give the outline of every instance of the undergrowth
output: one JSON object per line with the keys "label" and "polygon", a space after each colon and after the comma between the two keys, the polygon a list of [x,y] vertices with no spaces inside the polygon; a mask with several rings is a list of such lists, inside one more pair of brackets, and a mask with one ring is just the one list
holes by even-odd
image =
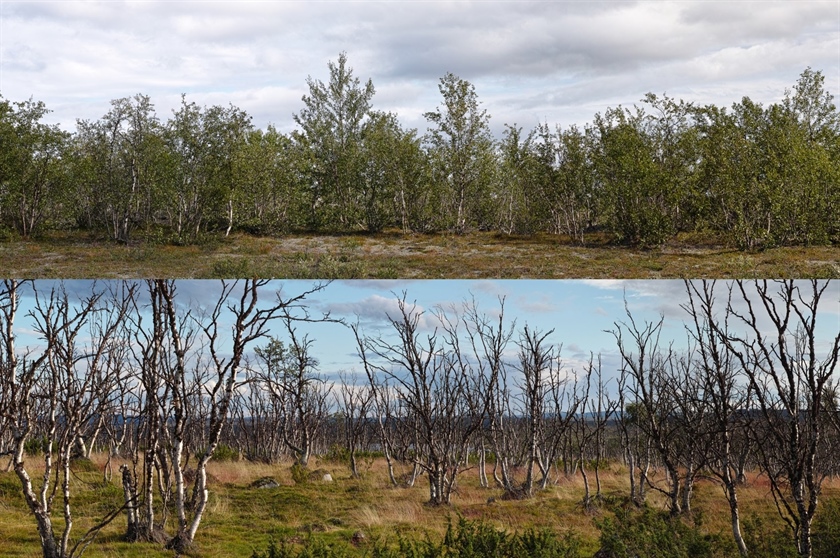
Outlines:
{"label": "undergrowth", "polygon": [[[546,558],[575,558],[579,556],[580,539],[571,531],[561,536],[542,530],[529,529],[521,533],[511,533],[498,529],[484,521],[470,521],[460,517],[455,525],[450,521],[444,536],[437,541],[427,534],[425,539],[398,537],[394,545],[387,540],[376,540],[366,554],[372,558],[519,558],[523,557]],[[287,540],[276,541],[271,538],[265,551],[254,550],[251,558],[344,558],[352,555],[348,547],[337,544],[332,545],[310,537],[299,550]]]}
{"label": "undergrowth", "polygon": [[632,505],[626,503],[611,506],[612,516],[596,522],[601,532],[600,538],[601,548],[596,554],[597,558],[717,558],[732,555],[732,545],[725,541],[719,536],[703,532],[701,522],[697,521],[692,525],[680,518],[670,516],[668,512],[655,510],[647,505],[638,510]]}

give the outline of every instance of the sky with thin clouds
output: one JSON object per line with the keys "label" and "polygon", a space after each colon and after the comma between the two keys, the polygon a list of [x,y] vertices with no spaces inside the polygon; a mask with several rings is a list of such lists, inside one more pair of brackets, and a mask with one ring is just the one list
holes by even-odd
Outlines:
{"label": "sky with thin clouds", "polygon": [[[442,309],[451,318],[463,312],[465,303],[476,304],[479,314],[488,316],[496,324],[503,304],[506,328],[515,323],[515,332],[507,351],[508,360],[515,363],[517,350],[515,343],[526,324],[531,331],[552,332],[546,341],[562,347],[560,353],[569,373],[583,373],[591,355],[601,354],[605,378],[615,378],[620,365],[615,336],[609,332],[629,322],[624,305],[639,326],[664,318],[661,340],[663,349],[673,342],[676,349],[686,345],[685,323],[689,316],[681,306],[687,302],[685,284],[678,280],[635,281],[603,280],[438,280],[434,281],[373,280],[369,281],[336,281],[308,297],[305,304],[312,317],[326,314],[350,324],[358,323],[362,335],[387,337],[394,332],[388,318],[400,318],[398,299],[404,299],[407,307],[423,313],[418,327],[425,338],[441,326],[434,314]],[[331,381],[337,381],[340,372],[363,375],[363,366],[357,354],[355,338],[349,327],[335,323],[301,323],[296,324],[299,335],[308,335],[312,341],[312,354],[319,362],[318,372]],[[832,281],[822,297],[818,319],[818,351],[826,351],[840,329],[840,281]],[[219,296],[222,282],[209,280],[177,281],[177,299],[184,309],[212,308]],[[312,281],[272,281],[261,290],[261,299],[267,304],[275,300],[278,292],[283,300],[311,289]],[[16,326],[19,334],[18,347],[37,346],[37,339],[25,314],[33,305],[31,293],[26,286]],[[63,285],[72,298],[87,296],[95,285],[90,281],[66,281]],[[729,282],[716,283],[715,292],[722,311]],[[275,323],[268,333],[282,339],[288,338],[282,323]],[[59,283],[43,280],[35,283],[42,296]],[[114,281],[96,282],[96,289],[122,285]],[[229,316],[223,316],[220,331],[225,332],[230,324]],[[803,282],[805,297],[810,288]],[[144,287],[140,283],[141,305]]]}
{"label": "sky with thin clouds", "polygon": [[162,121],[168,119],[183,94],[200,105],[234,105],[249,112],[258,128],[271,123],[284,133],[294,129],[293,115],[301,110],[307,76],[327,81],[327,63],[345,51],[356,76],[375,83],[374,109],[396,112],[405,126],[426,130],[423,114],[439,106],[438,79],[448,71],[472,82],[498,136],[507,124],[517,124],[529,131],[541,122],[557,125],[585,124],[609,106],[637,104],[647,91],[701,103],[728,106],[746,96],[763,103],[779,101],[807,66],[824,73],[829,92],[840,93],[840,1],[516,1],[184,1],[0,1],[0,95],[16,102],[32,97],[54,111],[48,119],[72,131],[76,119],[98,119],[107,112],[110,100],[142,93],[150,96]]}

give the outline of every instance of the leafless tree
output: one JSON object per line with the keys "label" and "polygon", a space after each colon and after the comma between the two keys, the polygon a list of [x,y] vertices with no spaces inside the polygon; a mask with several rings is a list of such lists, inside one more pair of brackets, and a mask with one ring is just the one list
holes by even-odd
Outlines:
{"label": "leafless tree", "polygon": [[399,315],[387,317],[397,340],[380,335],[373,337],[361,336],[356,329],[360,356],[373,385],[388,385],[408,413],[399,419],[403,425],[412,428],[414,461],[429,477],[430,505],[448,504],[458,476],[466,462],[471,437],[480,428],[485,409],[474,386],[473,371],[460,349],[455,320],[451,320],[441,312],[437,316],[446,333],[442,336],[436,328],[423,339],[420,322],[424,312],[406,303],[405,294],[398,301]]}
{"label": "leafless tree", "polygon": [[743,426],[741,421],[746,404],[746,396],[739,368],[725,341],[729,336],[728,320],[719,323],[715,307],[715,283],[706,281],[699,283],[685,281],[688,301],[683,307],[689,315],[690,321],[686,327],[697,348],[693,357],[695,372],[694,376],[699,382],[703,409],[710,421],[708,433],[709,437],[707,467],[721,482],[729,504],[732,533],[741,555],[747,556],[747,547],[741,532],[738,493],[739,475],[743,473],[743,468],[734,448],[736,437]]}
{"label": "leafless tree", "polygon": [[628,401],[628,396],[633,396],[629,387],[632,381],[630,373],[626,367],[622,367],[618,381],[618,407],[616,416],[620,435],[624,458],[628,468],[631,501],[638,506],[643,505],[647,495],[648,477],[652,459],[652,452],[651,441],[640,426],[640,422],[643,418],[640,405],[632,400]]}
{"label": "leafless tree", "polygon": [[[240,388],[248,379],[244,375],[249,347],[267,335],[270,322],[281,317],[289,321],[311,319],[303,303],[306,296],[323,288],[323,283],[291,298],[284,298],[280,292],[272,303],[260,303],[259,294],[267,281],[222,282],[218,299],[206,313],[179,302],[175,281],[156,280],[147,282],[148,302],[144,304],[135,296],[131,327],[138,386],[136,448],[143,449],[142,464],[138,454],[134,454],[132,467],[122,469],[128,523],[127,536],[130,540],[152,540],[164,542],[177,552],[183,552],[191,546],[207,505],[209,494],[206,469],[236,408]],[[178,531],[169,539],[163,531],[171,505],[176,517]],[[225,323],[230,323],[230,335],[224,335]],[[188,463],[193,456],[196,462],[188,473]]]}
{"label": "leafless tree", "polygon": [[760,436],[756,445],[761,466],[768,477],[779,514],[789,526],[800,557],[812,556],[811,525],[817,509],[823,480],[827,474],[824,441],[827,427],[825,398],[835,378],[840,350],[840,329],[829,323],[831,340],[826,344],[819,342],[820,304],[825,295],[835,303],[839,298],[837,282],[811,280],[807,283],[776,281],[737,282],[727,304],[726,317],[744,328],[744,334],[727,328],[716,320],[710,324],[716,336],[733,352],[746,376],[749,388],[749,396],[762,420],[750,422],[753,434]]}
{"label": "leafless tree", "polygon": [[[372,410],[375,415],[380,446],[386,460],[387,468],[391,485],[396,487],[400,485],[394,467],[395,461],[408,462],[405,453],[399,450],[406,448],[410,448],[413,444],[401,442],[401,438],[405,438],[408,430],[407,425],[409,418],[406,413],[401,412],[399,403],[395,400],[393,391],[386,381],[378,382],[375,373],[369,366],[365,364],[372,396]],[[411,463],[411,472],[404,483],[408,488],[413,486],[420,471],[419,467],[412,458]],[[368,363],[364,357],[363,362]],[[358,332],[356,332],[358,342]],[[360,347],[360,351],[365,350]]]}
{"label": "leafless tree", "polygon": [[560,357],[561,347],[557,347],[556,352],[557,356],[552,366],[547,369],[546,414],[544,425],[543,437],[540,443],[540,450],[537,463],[541,470],[540,488],[545,490],[550,480],[551,467],[555,467],[564,447],[568,447],[570,438],[571,422],[578,411],[581,402],[577,392],[576,380],[569,382],[569,372]]}
{"label": "leafless tree", "polygon": [[261,364],[261,371],[258,376],[259,384],[270,393],[281,413],[279,424],[282,428],[284,444],[291,450],[300,465],[307,466],[312,452],[314,443],[327,418],[331,388],[317,375],[318,362],[311,354],[312,341],[306,336],[300,337],[292,326],[291,320],[287,319],[285,323],[289,341],[288,346],[278,339],[274,338],[264,347],[255,349]]}
{"label": "leafless tree", "polygon": [[240,450],[248,460],[269,463],[277,462],[286,450],[281,428],[283,412],[277,399],[264,389],[258,378],[259,370],[249,370],[250,378],[236,395],[232,409],[232,433],[236,438]]}
{"label": "leafless tree", "polygon": [[340,376],[341,384],[339,389],[340,397],[340,407],[343,417],[344,435],[351,472],[354,478],[359,478],[357,455],[359,447],[363,441],[363,437],[368,430],[370,418],[369,413],[374,402],[373,397],[373,389],[369,384],[358,386],[354,375],[352,380],[345,373]]}
{"label": "leafless tree", "polygon": [[[178,493],[184,488],[176,486],[176,497],[178,520],[178,530],[167,546],[181,553],[191,546],[206,509],[209,495],[207,480],[206,467],[219,443],[222,431],[227,423],[236,391],[241,382],[240,376],[247,350],[254,343],[266,336],[268,325],[277,318],[309,320],[309,315],[302,303],[306,297],[324,288],[325,284],[316,284],[310,289],[285,299],[279,292],[275,300],[264,306],[259,304],[259,291],[269,283],[265,280],[247,280],[243,282],[222,282],[220,295],[215,305],[205,318],[197,317],[196,323],[206,342],[208,357],[206,364],[210,376],[202,385],[204,392],[201,399],[206,402],[209,412],[202,416],[206,426],[206,443],[196,457],[195,476],[188,511],[185,495]],[[226,316],[233,320],[229,336],[222,336],[221,328]],[[166,306],[171,329],[176,311],[173,305]],[[302,311],[302,315],[292,315],[295,310]]]}
{"label": "leafless tree", "polygon": [[[585,373],[585,380],[577,383],[582,391],[575,399],[578,403],[571,419],[579,466],[584,482],[584,492],[583,507],[588,510],[593,503],[602,497],[601,491],[600,468],[604,456],[602,450],[606,427],[615,412],[618,402],[609,397],[603,376],[600,356],[591,355]],[[587,461],[592,463],[595,476],[596,493],[592,497],[587,470],[588,466]],[[593,381],[595,391],[592,395]]]}
{"label": "leafless tree", "polygon": [[528,445],[527,472],[522,489],[523,493],[529,497],[533,494],[534,478],[534,467],[538,464],[543,467],[540,451],[545,449],[543,445],[546,429],[545,423],[546,417],[547,390],[551,387],[551,379],[543,376],[556,365],[553,345],[546,348],[545,339],[552,334],[553,330],[544,333],[530,330],[526,325],[519,341],[519,370],[522,375],[523,384],[521,386],[523,401],[523,415],[527,421],[528,430],[527,441]]}
{"label": "leafless tree", "polygon": [[[141,302],[139,293],[133,299],[130,325],[132,358],[135,371],[136,406],[133,413],[135,425],[131,469],[126,465],[120,468],[125,502],[127,523],[125,538],[129,541],[152,541],[165,542],[164,528],[171,498],[170,465],[173,453],[183,452],[183,446],[166,448],[166,442],[179,443],[168,435],[168,427],[172,425],[176,433],[183,432],[187,418],[183,390],[186,382],[184,336],[191,336],[177,329],[177,317],[175,337],[170,339],[170,324],[167,313],[167,304],[175,312],[174,304],[175,286],[173,281],[146,281],[147,307]],[[178,398],[177,410],[178,416],[170,423],[168,415],[171,401]],[[179,373],[172,368],[180,366],[184,373],[183,380],[176,379]],[[155,491],[160,496],[156,507]],[[177,395],[172,394],[172,389],[181,390]]]}
{"label": "leafless tree", "polygon": [[[36,305],[28,314],[43,346],[40,351],[25,351],[21,356],[16,352],[14,326],[20,293],[17,281],[6,281],[0,295],[3,353],[2,415],[12,434],[13,468],[21,484],[25,502],[37,523],[44,558],[62,558],[80,555],[98,533],[119,511],[111,513],[72,544],[70,539],[74,523],[71,502],[71,487],[73,451],[86,428],[97,420],[98,405],[117,371],[108,357],[127,307],[125,297],[116,292],[94,291],[76,304],[62,286],[51,289],[48,295],[41,295],[32,284]],[[36,422],[40,420],[40,431],[43,436],[43,476],[37,490],[27,469],[24,448]],[[52,519],[53,505],[59,490],[63,523],[60,536],[55,533]]]}
{"label": "leafless tree", "polygon": [[[517,372],[519,372],[519,408],[515,412],[521,419],[523,431],[520,435],[524,444],[524,461],[526,465],[526,478],[519,490],[524,495],[532,495],[535,484],[545,490],[550,480],[551,472],[569,438],[571,422],[579,404],[579,400],[575,396],[574,382],[569,383],[566,370],[560,357],[561,347],[545,342],[553,330],[544,333],[529,329],[527,324],[520,333],[517,343],[519,348]],[[534,468],[539,469],[539,479]]]}
{"label": "leafless tree", "polygon": [[524,461],[523,449],[526,445],[522,438],[518,427],[516,414],[513,408],[513,397],[508,379],[509,366],[503,362],[493,382],[489,382],[487,396],[489,401],[488,410],[487,438],[494,455],[493,476],[496,485],[503,489],[506,494],[516,494],[518,488],[512,472],[514,465]]}
{"label": "leafless tree", "polygon": [[[677,404],[670,389],[669,371],[673,371],[676,356],[670,347],[664,350],[660,346],[660,336],[664,319],[639,327],[627,308],[628,323],[616,323],[616,329],[611,331],[616,340],[622,361],[622,372],[629,381],[620,386],[629,390],[633,397],[632,406],[635,423],[643,432],[665,467],[668,478],[668,489],[663,489],[652,483],[649,476],[645,475],[648,486],[665,494],[669,498],[671,513],[676,515],[682,512],[680,497],[681,485],[677,439],[680,434],[679,424],[674,419],[678,412]],[[626,340],[625,335],[630,337],[630,345]]]}
{"label": "leafless tree", "polygon": [[707,409],[704,376],[697,369],[694,344],[690,344],[689,349],[673,356],[666,370],[666,388],[675,409],[670,421],[674,425],[672,445],[678,463],[682,471],[682,483],[680,487],[680,508],[682,513],[690,514],[695,480],[700,472],[706,469],[712,432],[715,426]]}
{"label": "leafless tree", "polygon": [[486,410],[482,425],[485,432],[477,441],[479,460],[478,466],[481,485],[485,487],[489,485],[486,474],[486,447],[485,443],[488,439],[494,453],[494,480],[508,493],[514,493],[515,487],[511,477],[509,463],[511,455],[514,451],[509,425],[512,414],[510,408],[510,394],[507,384],[507,364],[505,360],[505,351],[515,330],[515,321],[506,326],[504,308],[506,300],[502,296],[499,300],[499,314],[494,318],[480,312],[475,298],[463,304],[463,315],[462,319],[473,355],[472,361],[476,369],[477,390],[484,394]]}

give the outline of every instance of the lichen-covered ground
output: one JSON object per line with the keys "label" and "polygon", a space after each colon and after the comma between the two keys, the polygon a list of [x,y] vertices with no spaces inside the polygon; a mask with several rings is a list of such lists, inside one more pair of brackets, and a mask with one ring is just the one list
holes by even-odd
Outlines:
{"label": "lichen-covered ground", "polygon": [[344,235],[292,235],[280,237],[254,237],[240,234],[186,247],[142,242],[122,246],[103,240],[93,240],[81,234],[52,236],[36,240],[17,240],[0,243],[0,259],[3,277],[50,278],[126,278],[157,277],[189,278],[240,277],[313,278],[404,278],[409,279],[468,278],[781,278],[840,277],[840,247],[828,246],[773,248],[758,252],[745,252],[714,243],[685,237],[657,248],[641,249],[614,245],[597,236],[589,237],[585,246],[577,245],[562,237],[547,235],[515,237],[479,232],[462,235],[422,235],[395,233]]}

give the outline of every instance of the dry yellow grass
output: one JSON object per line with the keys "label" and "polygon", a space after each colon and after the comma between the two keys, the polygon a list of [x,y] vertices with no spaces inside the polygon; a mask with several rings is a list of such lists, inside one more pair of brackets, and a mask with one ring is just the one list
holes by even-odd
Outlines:
{"label": "dry yellow grass", "polygon": [[[607,513],[601,506],[586,510],[581,504],[584,492],[583,481],[579,473],[571,477],[560,476],[544,491],[539,491],[532,499],[504,500],[500,488],[481,488],[476,467],[464,472],[450,507],[428,507],[428,483],[420,476],[413,488],[396,488],[389,485],[384,459],[369,462],[362,479],[353,479],[343,463],[314,460],[309,468],[329,471],[335,482],[312,481],[297,486],[292,479],[289,462],[270,464],[243,462],[210,462],[211,500],[197,537],[199,556],[249,556],[254,548],[264,548],[269,536],[304,540],[309,533],[327,540],[348,542],[354,532],[361,530],[370,537],[391,540],[398,534],[409,537],[440,536],[450,521],[459,515],[471,520],[484,520],[498,528],[521,531],[530,527],[562,533],[572,529],[583,540],[583,555],[591,555],[597,550],[599,533],[595,520]],[[0,473],[0,545],[4,556],[39,556],[36,527],[15,488],[17,480],[12,473]],[[694,508],[702,514],[704,530],[730,538],[728,506],[718,483],[703,478],[696,485]],[[124,520],[121,516],[104,531],[85,556],[168,556],[159,546],[121,543]],[[758,514],[774,527],[781,527],[765,478],[752,472],[740,493],[743,515]],[[74,484],[77,523],[73,533],[79,535],[105,512],[93,491],[83,481]],[[614,497],[626,495],[630,487],[625,467],[615,463],[604,468],[601,475],[603,494]],[[80,481],[102,480],[105,457],[93,456],[97,471],[78,474]],[[840,498],[840,479],[834,478],[824,483],[823,498]],[[277,480],[281,487],[270,489],[250,488],[252,482],[267,475]],[[661,495],[651,491],[648,503],[663,510],[667,505]],[[32,474],[39,474],[39,461],[32,460]],[[61,529],[60,514],[56,514],[56,528]]]}

